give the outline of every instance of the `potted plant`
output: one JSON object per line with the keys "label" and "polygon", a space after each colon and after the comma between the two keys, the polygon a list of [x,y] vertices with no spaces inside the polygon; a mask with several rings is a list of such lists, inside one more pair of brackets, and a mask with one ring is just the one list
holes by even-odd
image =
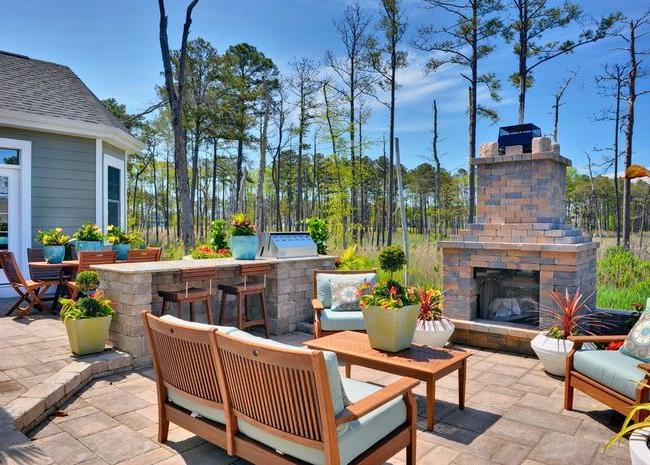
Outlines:
{"label": "potted plant", "polygon": [[112,317],[115,313],[109,300],[105,298],[102,293],[96,292],[93,296],[83,297],[76,300],[70,299],[61,299],[62,307],[60,316],[65,326],[72,352],[78,355],[83,355],[102,352],[105,346]]}
{"label": "potted plant", "polygon": [[75,280],[75,284],[77,291],[81,294],[85,296],[89,295],[99,287],[99,279],[98,274],[94,271],[82,271],[76,274]]}
{"label": "potted plant", "polygon": [[[545,370],[552,375],[563,377],[565,374],[567,354],[573,349],[573,342],[567,339],[570,335],[578,335],[591,334],[589,327],[603,326],[598,322],[595,313],[590,312],[578,288],[572,296],[566,288],[564,294],[551,290],[550,295],[556,305],[555,309],[540,309],[554,323],[538,334],[531,342],[531,346],[543,365]],[[593,344],[585,344],[583,348],[593,348]]]}
{"label": "potted plant", "polygon": [[107,233],[106,238],[112,245],[112,249],[117,252],[117,260],[126,260],[132,244],[140,238],[136,233],[129,233],[122,231],[122,229],[114,225],[109,225],[107,228]]}
{"label": "potted plant", "polygon": [[37,236],[38,241],[43,244],[43,251],[45,259],[48,263],[58,264],[63,261],[65,254],[65,245],[71,238],[67,235],[63,234],[63,230],[59,226],[46,231],[38,231]]}
{"label": "potted plant", "polygon": [[444,347],[456,328],[451,321],[444,316],[443,309],[443,297],[440,289],[432,288],[418,289],[420,307],[418,321],[413,338],[413,343],[425,345],[432,347]]}
{"label": "potted plant", "polygon": [[255,228],[248,217],[242,213],[238,213],[232,216],[231,227],[230,248],[233,258],[238,259],[246,259],[250,260],[255,259],[259,246],[259,242]]}
{"label": "potted plant", "polygon": [[371,346],[376,349],[395,352],[408,348],[412,341],[419,311],[418,294],[412,289],[407,289],[393,278],[393,273],[402,269],[406,263],[405,253],[399,247],[390,246],[382,250],[379,256],[380,268],[384,271],[390,273],[390,279],[379,283],[372,287],[367,283],[362,284],[359,290],[359,303],[362,309],[365,326]]}
{"label": "potted plant", "polygon": [[104,235],[99,227],[95,224],[91,222],[87,222],[82,224],[78,230],[73,235],[74,239],[76,239],[75,246],[77,253],[83,251],[100,251],[103,245]]}

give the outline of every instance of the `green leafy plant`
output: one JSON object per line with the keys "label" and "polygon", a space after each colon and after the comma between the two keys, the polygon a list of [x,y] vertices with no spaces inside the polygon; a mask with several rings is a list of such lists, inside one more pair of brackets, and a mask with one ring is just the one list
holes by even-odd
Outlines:
{"label": "green leafy plant", "polygon": [[443,308],[443,295],[441,290],[436,288],[421,288],[417,290],[420,304],[420,312],[418,316],[418,320],[423,326],[425,321],[436,321],[442,319],[444,315]]}
{"label": "green leafy plant", "polygon": [[90,297],[83,297],[77,300],[69,299],[60,299],[62,306],[60,317],[62,321],[71,320],[75,320],[101,317],[111,315],[115,315],[115,311],[113,310],[111,301],[103,296],[103,294],[99,292]]}
{"label": "green leafy plant", "polygon": [[109,242],[114,245],[121,244],[131,244],[141,241],[139,234],[136,232],[128,233],[123,231],[120,227],[113,225],[109,225],[107,228],[107,233],[106,237]]}
{"label": "green leafy plant", "polygon": [[378,257],[381,269],[390,273],[391,280],[394,273],[400,271],[407,263],[406,256],[403,250],[397,246],[388,246],[381,251]]}
{"label": "green leafy plant", "polygon": [[49,230],[43,231],[38,230],[37,236],[37,240],[41,243],[46,246],[64,245],[70,240],[70,236],[64,234],[63,229],[59,227],[54,228]]}
{"label": "green leafy plant", "polygon": [[77,289],[83,293],[95,290],[99,287],[99,278],[98,274],[94,271],[80,271],[76,276],[75,280]]}
{"label": "green leafy plant", "polygon": [[255,227],[247,216],[243,213],[237,213],[233,215],[231,223],[231,236],[251,236],[256,234],[256,230]]}
{"label": "green leafy plant", "polygon": [[381,307],[385,309],[398,309],[406,306],[415,304],[419,302],[419,296],[416,290],[412,288],[406,288],[393,279],[378,283],[371,287],[369,283],[365,281],[358,289],[359,303],[362,308],[373,306]]}
{"label": "green leafy plant", "polygon": [[605,253],[602,259],[598,261],[597,268],[597,278],[599,286],[606,286],[618,289],[626,289],[638,283],[650,281],[650,262],[636,257],[632,252],[622,247],[610,247]]}
{"label": "green leafy plant", "polygon": [[80,241],[103,241],[104,235],[99,227],[95,224],[91,222],[85,222],[80,227],[73,235],[74,238]]}
{"label": "green leafy plant", "polygon": [[209,234],[210,234],[210,242],[209,244],[214,251],[228,248],[227,237],[227,224],[225,220],[215,220],[211,222]]}
{"label": "green leafy plant", "polygon": [[200,245],[193,249],[191,253],[192,258],[197,259],[223,258],[231,256],[230,250],[227,248],[223,248],[219,250],[214,250],[211,246],[207,245]]}
{"label": "green leafy plant", "polygon": [[326,243],[329,236],[327,225],[325,221],[319,218],[310,218],[306,220],[307,231],[312,239],[315,243],[317,247],[317,253],[323,255],[327,254],[327,245]]}

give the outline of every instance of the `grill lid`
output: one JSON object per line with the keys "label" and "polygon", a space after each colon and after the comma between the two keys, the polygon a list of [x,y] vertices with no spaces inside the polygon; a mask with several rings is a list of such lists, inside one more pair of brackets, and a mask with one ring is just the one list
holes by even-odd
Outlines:
{"label": "grill lid", "polygon": [[523,145],[523,153],[530,153],[532,150],[532,139],[536,137],[541,137],[541,129],[537,126],[531,123],[500,127],[498,139],[499,153],[504,155],[506,146],[507,147],[518,145]]}
{"label": "grill lid", "polygon": [[266,232],[264,237],[261,254],[262,257],[285,258],[293,258],[318,256],[316,245],[307,232]]}

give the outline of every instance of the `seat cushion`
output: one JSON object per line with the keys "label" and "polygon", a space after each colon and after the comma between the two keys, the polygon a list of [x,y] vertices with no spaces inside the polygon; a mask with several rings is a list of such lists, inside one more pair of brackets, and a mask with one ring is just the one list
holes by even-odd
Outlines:
{"label": "seat cushion", "polygon": [[[405,423],[407,416],[406,405],[401,397],[387,403],[359,419],[349,423],[347,428],[338,432],[340,464],[345,465],[380,441],[397,428]],[[241,433],[285,454],[315,465],[324,465],[324,454],[321,450],[297,444],[260,429],[242,420],[238,420],[238,426]],[[371,384],[349,379],[343,379],[343,386],[347,396],[352,402],[356,402],[381,389],[380,387]]]}
{"label": "seat cushion", "polygon": [[345,330],[360,331],[365,331],[365,325],[362,311],[336,311],[326,308],[320,314],[321,329],[325,331],[341,331]]}
{"label": "seat cushion", "polygon": [[321,302],[325,308],[330,308],[332,304],[331,286],[331,282],[357,280],[358,285],[361,285],[364,281],[368,281],[372,287],[376,282],[376,273],[343,274],[325,273],[318,273],[316,277],[317,297]]}
{"label": "seat cushion", "polygon": [[[338,365],[338,361],[335,353],[328,351],[323,351],[327,371],[330,390],[333,403],[333,409],[336,415],[343,411],[349,403],[344,394]],[[244,331],[238,330],[229,333],[230,336],[245,340],[253,341],[257,343],[273,347],[285,348],[310,352],[311,350],[303,347],[290,345],[269,339],[258,337]]]}
{"label": "seat cushion", "polygon": [[206,418],[225,425],[225,415],[223,410],[219,408],[209,407],[203,404],[197,402],[187,397],[180,392],[172,390],[168,390],[168,398],[170,402],[192,412],[194,414],[198,414]]}
{"label": "seat cushion", "polygon": [[582,350],[576,352],[574,356],[574,369],[580,373],[617,392],[631,399],[635,399],[637,386],[636,381],[640,381],[644,378],[644,374],[637,366],[640,362],[636,359],[626,355],[620,351],[606,350]]}
{"label": "seat cushion", "polygon": [[174,324],[189,327],[196,329],[211,329],[215,328],[219,331],[228,334],[238,330],[238,328],[230,326],[222,326],[205,324],[205,323],[192,322],[175,317],[171,315],[165,315],[159,318],[162,321],[164,321],[170,324]]}
{"label": "seat cushion", "polygon": [[623,345],[620,350],[625,354],[644,362],[650,362],[650,312],[644,311],[638,320],[632,328],[626,338]]}

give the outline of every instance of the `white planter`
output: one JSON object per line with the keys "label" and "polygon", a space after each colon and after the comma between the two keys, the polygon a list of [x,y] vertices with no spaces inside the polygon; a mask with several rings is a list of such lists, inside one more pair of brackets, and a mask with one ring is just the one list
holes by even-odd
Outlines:
{"label": "white planter", "polygon": [[[531,342],[531,346],[537,356],[543,364],[546,371],[554,376],[564,377],[566,369],[566,358],[569,352],[573,349],[574,343],[571,341],[563,339],[558,339],[546,337],[546,333],[539,333]],[[583,344],[582,348],[591,350],[597,348],[593,343]]]}
{"label": "white planter", "polygon": [[631,461],[632,465],[650,465],[650,450],[648,446],[648,439],[650,436],[650,428],[643,428],[632,433],[628,441]]}
{"label": "white planter", "polygon": [[455,327],[451,321],[446,318],[439,320],[422,322],[418,321],[413,339],[413,343],[417,344],[426,345],[432,347],[444,347],[455,330]]}

